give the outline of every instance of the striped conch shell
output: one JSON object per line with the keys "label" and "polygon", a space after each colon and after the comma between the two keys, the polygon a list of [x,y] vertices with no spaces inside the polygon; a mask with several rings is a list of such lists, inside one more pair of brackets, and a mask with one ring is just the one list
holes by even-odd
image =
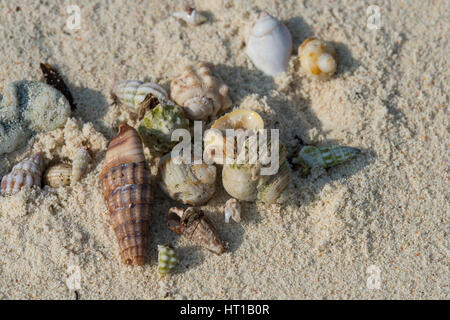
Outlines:
{"label": "striped conch shell", "polygon": [[173,79],[171,83],[171,98],[179,105],[183,107],[187,118],[194,120],[206,120],[210,117],[214,117],[220,110],[224,110],[231,107],[231,101],[228,96],[228,87],[220,80],[213,75],[209,67],[202,62],[198,62],[184,68],[180,75]]}
{"label": "striped conch shell", "polygon": [[11,195],[16,193],[20,191],[22,187],[32,187],[34,186],[41,187],[41,179],[45,168],[44,163],[43,157],[41,153],[37,153],[26,159],[14,166],[11,172],[7,175],[3,177],[1,184],[1,195]]}
{"label": "striped conch shell", "polygon": [[335,73],[337,66],[337,56],[335,50],[332,45],[322,40],[314,38],[308,38],[299,46],[299,56],[302,68],[308,74],[320,79],[328,79]]}
{"label": "striped conch shell", "polygon": [[173,231],[184,236],[195,243],[219,255],[226,251],[228,246],[224,241],[222,241],[216,229],[200,209],[191,207],[185,209],[174,207],[169,209],[167,220],[168,227]]}
{"label": "striped conch shell", "polygon": [[303,174],[305,175],[309,174],[311,168],[315,167],[328,168],[341,164],[357,156],[360,152],[360,150],[356,148],[343,146],[329,147],[302,146],[296,155],[292,160],[293,164],[301,166]]}
{"label": "striped conch shell", "polygon": [[122,124],[116,137],[111,140],[106,155],[100,177],[102,184],[104,198],[107,204],[114,230],[116,234],[123,262],[128,265],[144,265],[145,259],[148,233],[151,213],[152,193],[150,174],[146,166],[142,143],[135,129],[125,124]]}
{"label": "striped conch shell", "polygon": [[[117,97],[119,101],[129,108],[129,110],[138,114],[139,118],[142,118],[147,110],[157,105],[159,102],[170,105],[174,104],[169,98],[165,89],[158,84],[150,82],[144,83],[138,80],[126,80],[115,84],[112,91],[113,96]],[[157,99],[152,101],[151,98],[155,98]]]}
{"label": "striped conch shell", "polygon": [[78,150],[74,157],[72,164],[72,174],[71,179],[72,183],[78,182],[86,172],[88,166],[91,159],[90,153],[86,147],[85,147],[78,149]]}

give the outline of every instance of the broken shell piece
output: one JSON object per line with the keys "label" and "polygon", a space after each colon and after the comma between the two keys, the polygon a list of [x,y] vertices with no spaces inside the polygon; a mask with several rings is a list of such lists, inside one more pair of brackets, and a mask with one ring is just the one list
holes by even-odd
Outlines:
{"label": "broken shell piece", "polygon": [[72,172],[72,165],[64,163],[60,163],[53,166],[48,169],[44,175],[44,184],[49,186],[55,188],[62,186],[66,186],[70,185],[71,178]]}
{"label": "broken shell piece", "polygon": [[8,175],[4,176],[1,182],[1,195],[11,195],[16,193],[20,191],[24,187],[30,187],[30,188],[34,186],[41,187],[41,180],[44,169],[44,161],[43,157],[41,153],[37,153],[22,161],[13,167],[12,171]]}
{"label": "broken shell piece", "polygon": [[[159,85],[151,82],[143,83],[142,81],[134,80],[126,80],[115,84],[112,92],[113,96],[117,97],[119,101],[128,107],[130,111],[134,112],[140,115],[140,119],[145,113],[146,109],[156,106],[159,102],[166,104],[172,105],[174,104],[169,98],[166,90]],[[156,101],[152,106],[150,99],[152,97],[156,97]]]}
{"label": "broken shell piece", "polygon": [[209,201],[215,193],[216,177],[216,167],[213,165],[208,165],[204,163],[200,164],[186,164],[182,163],[180,158],[172,158],[170,153],[161,158],[159,166],[160,176],[159,186],[163,192],[171,198],[185,204],[194,205],[194,206],[201,205]]}
{"label": "broken shell piece", "polygon": [[173,105],[165,105],[161,103],[158,106],[148,111],[145,115],[138,129],[138,132],[141,137],[144,144],[153,151],[164,154],[170,151],[179,141],[171,141],[172,133],[177,129],[189,129],[189,120],[185,118],[184,114],[180,107]]}
{"label": "broken shell piece", "polygon": [[83,147],[85,148],[80,148],[75,155],[75,156],[72,163],[72,175],[71,179],[72,183],[74,183],[80,181],[81,177],[85,174],[90,161],[91,161],[91,157],[89,152],[87,148]]}
{"label": "broken shell piece", "polygon": [[194,8],[188,6],[185,11],[175,12],[172,15],[177,18],[183,20],[187,23],[193,25],[199,25],[206,21],[206,17],[201,14]]}
{"label": "broken shell piece", "polygon": [[292,38],[290,33],[286,26],[280,22],[277,18],[273,17],[266,12],[262,12],[261,16],[252,29],[245,51],[257,68],[267,74],[272,76],[287,71],[289,59],[292,51]]}
{"label": "broken shell piece", "polygon": [[221,239],[217,231],[209,220],[200,209],[191,207],[186,209],[174,207],[170,209],[169,208],[167,224],[172,231],[184,236],[195,243],[219,255],[227,250],[227,244],[223,241]]}
{"label": "broken shell piece", "polygon": [[226,162],[227,158],[233,160],[235,155],[234,151],[235,140],[228,141],[228,145],[227,146],[226,131],[227,129],[240,130],[253,130],[264,129],[264,122],[258,113],[250,110],[238,109],[227,114],[215,121],[210,130],[205,133],[204,142],[204,158],[206,162],[211,163],[223,164]]}
{"label": "broken shell piece", "polygon": [[170,270],[175,267],[178,261],[178,258],[175,250],[169,245],[158,245],[158,273],[162,275],[168,274]]}
{"label": "broken shell piece", "polygon": [[225,219],[225,223],[229,223],[230,216],[235,222],[240,223],[241,219],[241,206],[238,200],[233,198],[230,198],[225,204],[224,209]]}
{"label": "broken shell piece", "polygon": [[334,47],[330,44],[322,40],[314,38],[308,38],[299,46],[299,56],[302,68],[307,73],[319,79],[328,79],[335,73],[337,66],[337,56]]}
{"label": "broken shell piece", "polygon": [[341,146],[333,147],[323,147],[307,146],[303,146],[297,154],[292,160],[292,163],[303,167],[303,174],[308,175],[311,168],[316,167],[329,168],[343,163],[357,156],[361,151],[357,148]]}
{"label": "broken shell piece", "polygon": [[180,75],[173,79],[171,83],[171,98],[179,105],[183,108],[187,118],[194,120],[205,120],[209,117],[214,117],[220,110],[224,110],[231,107],[231,101],[228,96],[228,87],[220,80],[213,75],[210,69],[206,64],[199,62],[184,68]]}

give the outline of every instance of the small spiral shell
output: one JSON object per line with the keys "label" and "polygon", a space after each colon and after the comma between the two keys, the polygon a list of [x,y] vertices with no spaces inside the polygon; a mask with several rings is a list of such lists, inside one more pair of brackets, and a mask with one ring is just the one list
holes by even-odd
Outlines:
{"label": "small spiral shell", "polygon": [[79,181],[86,172],[88,166],[90,161],[91,161],[91,157],[89,152],[87,148],[84,148],[86,147],[78,149],[78,150],[74,157],[72,164],[72,171],[71,182],[74,183]]}
{"label": "small spiral shell", "polygon": [[241,222],[241,206],[238,200],[233,198],[230,198],[225,204],[224,209],[225,219],[225,223],[229,223],[230,218],[232,218],[237,223]]}
{"label": "small spiral shell", "polygon": [[337,56],[335,50],[332,45],[322,40],[314,38],[308,38],[299,46],[299,56],[302,68],[307,73],[319,79],[328,79],[335,73],[337,66]]}
{"label": "small spiral shell", "polygon": [[183,20],[187,23],[193,25],[199,25],[206,21],[207,20],[205,16],[204,16],[200,13],[194,8],[188,6],[185,11],[174,12],[172,15],[177,18]]}
{"label": "small spiral shell", "polygon": [[166,275],[169,271],[175,267],[178,262],[178,258],[175,250],[169,245],[158,245],[158,273],[162,275]]}
{"label": "small spiral shell", "polygon": [[49,186],[55,188],[62,186],[62,187],[70,185],[71,178],[72,172],[72,165],[64,163],[60,163],[55,165],[51,167],[45,172],[44,177],[44,184]]}
{"label": "small spiral shell", "polygon": [[1,184],[1,195],[10,195],[14,194],[18,192],[24,187],[32,187],[34,186],[41,187],[41,180],[45,167],[44,161],[43,157],[41,153],[37,153],[15,165],[10,173],[3,177]]}

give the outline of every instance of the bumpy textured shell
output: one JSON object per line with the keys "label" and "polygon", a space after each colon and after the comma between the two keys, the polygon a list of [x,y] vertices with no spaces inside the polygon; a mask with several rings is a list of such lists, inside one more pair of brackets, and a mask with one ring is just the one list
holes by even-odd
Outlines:
{"label": "bumpy textured shell", "polygon": [[47,84],[33,81],[22,80],[10,83],[4,88],[0,103],[0,154],[12,152],[25,143],[35,132],[47,132],[63,126],[66,122],[71,113],[71,111],[69,103],[62,93]]}
{"label": "bumpy textured shell", "polygon": [[316,77],[320,79],[327,79],[331,77],[336,70],[337,66],[337,56],[335,50],[332,45],[323,41],[319,39],[313,38],[308,38],[300,45],[299,50],[299,56],[302,68],[307,73]]}
{"label": "bumpy textured shell", "polygon": [[183,112],[180,107],[173,105],[169,105],[159,104],[158,106],[148,111],[145,115],[138,129],[138,132],[146,146],[152,150],[163,154],[169,152],[179,141],[172,141],[171,139],[173,131],[177,129],[189,129],[189,120],[185,118]]}
{"label": "bumpy textured shell", "polygon": [[225,219],[225,223],[229,223],[229,219],[232,218],[235,222],[239,223],[241,220],[241,206],[238,200],[233,198],[230,198],[225,204],[224,209]]}
{"label": "bumpy textured shell", "polygon": [[174,207],[174,208],[169,209],[167,221],[168,227],[173,231],[188,238],[188,239],[201,246],[219,255],[227,250],[227,244],[223,241],[221,239],[216,229],[200,209],[191,207],[185,210],[183,209]]}
{"label": "bumpy textured shell", "polygon": [[53,187],[67,186],[70,185],[71,178],[72,172],[72,166],[64,163],[60,163],[55,165],[51,167],[45,172],[44,177],[44,184]]}
{"label": "bumpy textured shell", "polygon": [[269,75],[275,75],[287,70],[289,60],[292,50],[292,38],[290,33],[286,26],[281,23],[278,19],[271,16],[264,11],[261,16],[254,26],[251,33],[245,50],[247,54],[258,69]]}
{"label": "bumpy textured shell", "polygon": [[170,100],[167,93],[164,88],[155,83],[148,82],[144,84],[142,81],[134,80],[127,80],[115,84],[113,88],[113,94],[125,105],[133,112],[138,112],[141,104],[149,94],[154,95],[161,102],[167,104],[173,104]]}
{"label": "bumpy textured shell", "polygon": [[75,156],[72,163],[72,175],[71,179],[72,183],[74,183],[80,181],[81,177],[85,174],[90,161],[91,161],[91,157],[89,152],[87,148],[80,148],[75,155]]}
{"label": "bumpy textured shell", "polygon": [[303,146],[299,152],[298,152],[296,157],[292,159],[292,162],[303,166],[305,173],[308,173],[310,168],[316,167],[329,168],[336,165],[341,164],[357,156],[360,152],[360,150],[352,147],[323,147],[307,146]]}
{"label": "bumpy textured shell", "polygon": [[170,270],[175,267],[178,261],[178,258],[175,250],[169,245],[158,245],[158,273],[162,275],[168,274]]}
{"label": "bumpy textured shell", "polygon": [[168,154],[162,158],[159,165],[160,177],[159,186],[169,197],[182,203],[195,206],[202,205],[211,199],[215,192],[216,178],[216,167],[212,165],[203,164],[177,164],[170,154]]}
{"label": "bumpy textured shell", "polygon": [[224,110],[231,107],[231,101],[228,96],[228,87],[217,78],[213,76],[209,67],[202,62],[185,67],[180,75],[171,81],[171,97],[178,105],[182,106],[187,117],[193,120],[205,120],[209,117],[215,116],[220,110]]}
{"label": "bumpy textured shell", "polygon": [[132,127],[124,124],[120,126],[119,134],[111,141],[107,151],[100,177],[102,183],[103,193],[118,241],[123,262],[128,265],[144,265],[151,212],[152,192],[150,174],[146,167],[142,144],[138,134]]}
{"label": "bumpy textured shell", "polygon": [[226,114],[215,121],[210,130],[207,130],[204,137],[204,159],[209,163],[223,164],[227,162],[227,158],[233,160],[235,155],[234,153],[235,139],[226,140],[226,129],[243,130],[253,130],[264,129],[264,122],[257,112],[249,110],[239,109]]}
{"label": "bumpy textured shell", "polygon": [[45,168],[43,157],[41,153],[37,153],[17,164],[8,175],[4,176],[1,183],[1,195],[11,195],[19,192],[22,187],[31,187],[35,186],[40,187],[42,175]]}

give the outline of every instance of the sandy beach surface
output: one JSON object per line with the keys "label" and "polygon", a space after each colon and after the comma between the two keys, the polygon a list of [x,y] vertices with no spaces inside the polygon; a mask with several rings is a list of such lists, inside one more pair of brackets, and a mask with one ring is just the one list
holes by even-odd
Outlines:
{"label": "sandy beach surface", "polygon": [[[63,128],[35,136],[25,147],[0,159],[0,176],[6,175],[14,164],[36,151],[43,152],[47,160],[71,158],[79,146],[88,145],[95,157],[87,174],[81,182],[69,187],[24,190],[13,196],[0,198],[0,299],[76,299],[75,289],[80,299],[446,299],[450,296],[449,247],[449,124],[448,120],[450,1],[371,1],[380,8],[381,29],[368,29],[367,1],[300,0],[228,1],[199,0],[190,2],[209,19],[201,26],[189,26],[170,15],[184,8],[186,1],[61,1],[1,0],[0,5],[0,93],[8,82],[21,79],[42,80],[39,63],[48,62],[61,70],[79,107]],[[345,145],[360,148],[363,152],[354,160],[329,170],[314,169],[309,177],[303,178],[296,172],[292,173],[292,198],[285,205],[243,204],[243,222],[225,224],[222,206],[229,197],[219,182],[217,193],[204,209],[230,247],[229,252],[219,256],[194,246],[168,229],[164,222],[168,209],[176,204],[157,189],[154,195],[147,262],[144,267],[127,267],[120,261],[118,247],[101,191],[99,175],[108,143],[123,120],[136,127],[137,121],[122,105],[114,105],[109,92],[114,81],[137,79],[156,82],[168,89],[171,80],[183,66],[195,61],[205,61],[228,86],[234,109],[245,108],[259,112],[268,128],[281,128],[281,138],[290,152],[301,142],[318,145]],[[294,48],[287,72],[271,78],[256,69],[244,52],[248,32],[262,10],[266,10],[283,21],[293,35]],[[332,42],[336,48],[339,62],[336,75],[328,81],[315,81],[301,71],[297,56],[298,46],[310,35]],[[156,272],[157,244],[171,243],[177,248],[180,262],[171,275],[162,279]],[[77,4],[81,11],[80,30],[69,30],[67,6]],[[70,286],[74,273],[80,276],[79,286]],[[149,164],[157,160],[146,150]]]}

